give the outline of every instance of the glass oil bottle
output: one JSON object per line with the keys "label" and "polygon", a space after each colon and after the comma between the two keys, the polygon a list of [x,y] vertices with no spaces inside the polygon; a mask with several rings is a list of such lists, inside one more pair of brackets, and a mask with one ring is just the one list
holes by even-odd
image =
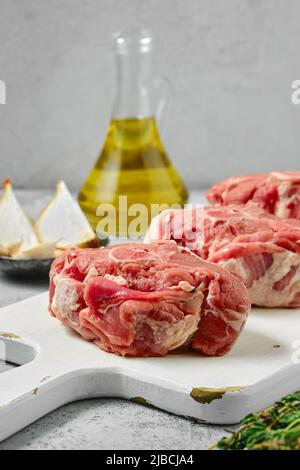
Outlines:
{"label": "glass oil bottle", "polygon": [[[117,86],[113,108],[112,116],[104,146],[94,167],[88,176],[80,192],[78,199],[80,205],[95,230],[105,213],[98,208],[112,206],[116,211],[116,224],[114,229],[108,230],[107,236],[122,238],[131,237],[127,229],[135,215],[130,214],[129,208],[139,203],[146,207],[148,216],[147,225],[151,222],[152,205],[158,205],[163,207],[176,205],[182,207],[187,200],[188,194],[185,186],[167,154],[159,134],[156,117],[155,104],[155,80],[152,75],[151,59],[153,41],[149,34],[141,32],[120,34],[115,37],[115,52],[117,71]],[[124,201],[126,196],[126,205],[120,204],[120,200]],[[147,227],[140,230],[141,237]]]}

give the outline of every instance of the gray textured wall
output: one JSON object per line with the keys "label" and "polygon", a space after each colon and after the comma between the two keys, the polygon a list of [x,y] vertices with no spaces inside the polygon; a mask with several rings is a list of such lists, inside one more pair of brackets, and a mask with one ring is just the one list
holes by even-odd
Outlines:
{"label": "gray textured wall", "polygon": [[287,168],[300,169],[299,149],[300,145],[300,108],[291,103],[291,82],[300,77],[300,0],[28,0],[0,0],[0,78],[7,83],[7,105],[0,105],[0,177],[10,176],[18,187],[51,187],[57,179],[64,178],[73,188],[77,188],[94,162],[102,143],[109,119],[114,86],[114,64],[111,54],[111,35],[113,31],[139,25],[151,27],[160,42],[158,64],[161,74],[169,76],[173,82],[173,95],[163,134],[166,147],[190,187],[205,186],[215,180],[234,173]]}

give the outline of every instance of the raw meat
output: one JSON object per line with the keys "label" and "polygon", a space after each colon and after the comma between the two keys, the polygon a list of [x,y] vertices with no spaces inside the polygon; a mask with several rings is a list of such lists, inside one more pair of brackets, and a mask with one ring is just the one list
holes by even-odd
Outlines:
{"label": "raw meat", "polygon": [[267,212],[275,215],[281,218],[295,218],[300,219],[300,172],[273,172],[268,174],[254,174],[232,177],[215,185],[207,192],[206,196],[209,202],[213,204],[227,205],[232,204],[244,204],[251,201],[257,204]]}
{"label": "raw meat", "polygon": [[148,245],[134,243],[99,249],[70,249],[54,261],[50,274],[50,310],[51,314],[106,351],[125,356],[162,356],[171,351],[182,351],[191,348],[210,356],[222,355],[229,351],[239,335],[242,329],[250,309],[250,301],[246,288],[240,280],[221,267],[202,260],[186,249],[179,248],[173,240]]}
{"label": "raw meat", "polygon": [[162,239],[169,239],[174,240],[181,246],[186,246],[199,256],[211,262],[216,263],[239,277],[244,283],[249,291],[252,303],[259,306],[272,307],[295,307],[300,306],[300,221],[291,219],[286,220],[267,214],[255,205],[243,206],[208,207],[188,210],[166,211],[153,220],[145,240],[147,242]]}

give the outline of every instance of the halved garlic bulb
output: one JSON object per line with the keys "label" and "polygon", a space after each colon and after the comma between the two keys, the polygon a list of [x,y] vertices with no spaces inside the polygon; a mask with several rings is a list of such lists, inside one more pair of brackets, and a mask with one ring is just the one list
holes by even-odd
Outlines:
{"label": "halved garlic bulb", "polygon": [[19,250],[13,254],[13,257],[17,259],[46,259],[55,257],[56,243],[39,243],[39,244],[31,248],[23,250]]}
{"label": "halved garlic bulb", "polygon": [[0,200],[0,254],[4,256],[12,256],[17,252],[21,250],[26,250],[30,249],[38,244],[38,240],[33,223],[20,204],[14,193],[10,180],[4,180],[4,191],[1,199]]}
{"label": "halved garlic bulb", "polygon": [[39,239],[42,243],[56,243],[57,250],[64,249],[71,245],[82,246],[93,246],[96,242],[96,235],[82,211],[78,203],[74,199],[64,182],[60,181],[57,185],[56,193],[50,202],[42,212],[36,224],[36,228]]}

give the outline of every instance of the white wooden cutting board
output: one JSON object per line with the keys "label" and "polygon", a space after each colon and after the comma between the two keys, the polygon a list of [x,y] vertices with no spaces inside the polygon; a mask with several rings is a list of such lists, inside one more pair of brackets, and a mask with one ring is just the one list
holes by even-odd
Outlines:
{"label": "white wooden cutting board", "polygon": [[72,401],[93,397],[124,397],[207,423],[231,424],[238,422],[245,414],[262,409],[288,393],[300,388],[300,310],[276,310],[253,309],[245,329],[231,353],[222,358],[211,358],[192,353],[168,356],[164,358],[123,358],[104,352],[85,340],[50,316],[47,311],[48,294],[43,294],[0,310],[0,358],[23,365],[0,374],[0,441],[58,407]]}

